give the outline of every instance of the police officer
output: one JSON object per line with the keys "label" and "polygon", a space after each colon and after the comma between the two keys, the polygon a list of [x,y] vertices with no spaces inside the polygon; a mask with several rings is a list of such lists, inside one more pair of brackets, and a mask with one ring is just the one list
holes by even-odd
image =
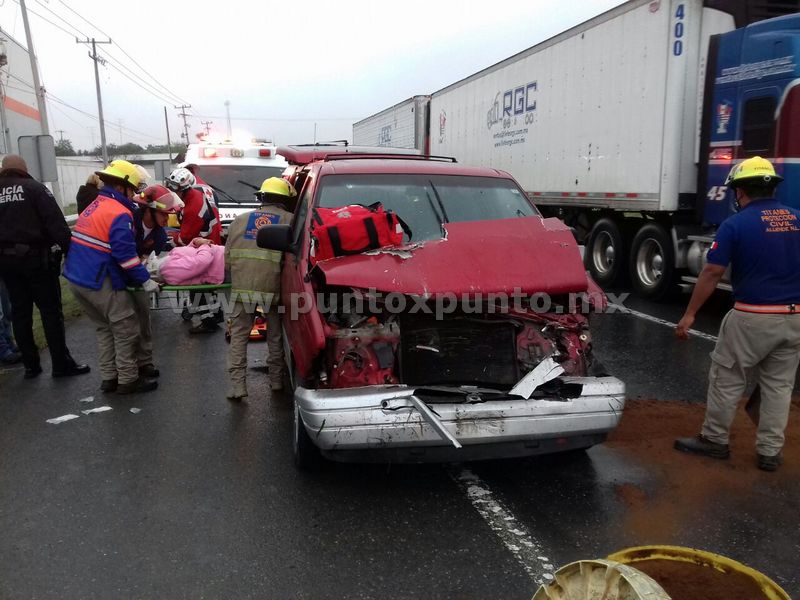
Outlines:
{"label": "police officer", "polygon": [[782,179],[768,160],[755,156],[733,167],[726,182],[734,191],[740,211],[723,222],[708,253],[707,264],[697,282],[685,313],[675,332],[679,338],[686,339],[699,309],[712,293],[730,264],[735,305],[722,322],[716,347],[712,353],[705,419],[699,436],[675,440],[676,449],[721,459],[729,457],[729,433],[737,406],[746,388],[746,369],[755,369],[761,391],[761,403],[756,445],[758,468],[772,472],[780,467],[795,375],[800,359],[800,212],[773,199],[775,188]]}
{"label": "police officer", "polygon": [[115,160],[96,175],[105,183],[97,197],[81,214],[75,227],[63,274],[70,282],[74,294],[88,316],[97,326],[100,368],[102,377],[101,390],[126,394],[156,390],[157,382],[139,374],[137,359],[139,323],[132,294],[126,290],[127,286],[143,287],[148,292],[157,291],[158,285],[152,281],[137,252],[132,215],[136,209],[133,199],[141,183],[141,172],[135,165],[123,160]]}
{"label": "police officer", "polygon": [[24,160],[17,155],[8,155],[3,159],[0,174],[0,277],[5,281],[11,300],[11,311],[14,334],[22,356],[26,378],[36,377],[42,372],[38,349],[35,343],[32,328],[34,303],[38,307],[51,358],[53,377],[63,377],[88,373],[91,369],[86,365],[75,363],[66,346],[59,277],[61,254],[69,249],[70,230],[55,199],[47,188],[29,175]]}
{"label": "police officer", "polygon": [[277,306],[279,300],[281,264],[282,256],[280,252],[259,248],[256,241],[257,233],[261,227],[278,224],[288,224],[292,214],[286,210],[286,203],[297,194],[292,185],[283,179],[273,177],[265,180],[256,196],[261,204],[259,209],[239,215],[230,225],[225,250],[225,262],[231,273],[231,298],[235,300],[230,317],[230,341],[228,359],[230,386],[226,396],[229,400],[240,400],[248,395],[246,383],[247,345],[252,327],[256,302],[261,304],[267,315],[268,372],[271,390],[276,391],[282,389],[283,353],[281,337],[281,327]]}

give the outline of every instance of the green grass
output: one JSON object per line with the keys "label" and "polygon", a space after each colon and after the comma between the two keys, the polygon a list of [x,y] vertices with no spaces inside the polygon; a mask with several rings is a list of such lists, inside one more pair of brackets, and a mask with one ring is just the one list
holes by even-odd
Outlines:
{"label": "green grass", "polygon": [[[65,322],[75,318],[81,314],[80,306],[74,297],[67,281],[62,277],[60,280],[62,295],[62,305]],[[34,337],[37,345],[40,349],[45,348],[47,344],[44,334],[39,311],[35,309],[34,313],[33,326]]]}

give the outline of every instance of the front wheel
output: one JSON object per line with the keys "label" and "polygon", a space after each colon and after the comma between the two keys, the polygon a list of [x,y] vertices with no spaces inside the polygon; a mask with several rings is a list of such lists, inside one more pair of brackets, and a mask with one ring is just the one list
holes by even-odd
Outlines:
{"label": "front wheel", "polygon": [[666,228],[659,224],[651,222],[643,226],[636,235],[632,243],[629,268],[632,286],[635,292],[643,297],[654,300],[659,300],[664,298],[672,292],[675,272],[675,254],[672,240]]}

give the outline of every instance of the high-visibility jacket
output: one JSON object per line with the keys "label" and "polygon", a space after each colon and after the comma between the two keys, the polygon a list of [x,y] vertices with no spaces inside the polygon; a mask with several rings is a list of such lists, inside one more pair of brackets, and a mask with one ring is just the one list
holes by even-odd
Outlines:
{"label": "high-visibility jacket", "polygon": [[259,248],[256,241],[257,233],[261,227],[273,225],[290,223],[292,214],[277,204],[267,204],[256,210],[241,214],[230,224],[225,249],[225,262],[231,273],[231,293],[243,298],[268,294],[279,294],[282,252]]}
{"label": "high-visibility jacket", "polygon": [[63,273],[70,282],[83,287],[96,290],[101,288],[106,277],[110,277],[113,289],[120,290],[131,284],[140,285],[149,279],[149,274],[142,264],[137,251],[132,218],[135,205],[126,197],[107,186],[102,189],[97,197],[80,215],[74,229]]}

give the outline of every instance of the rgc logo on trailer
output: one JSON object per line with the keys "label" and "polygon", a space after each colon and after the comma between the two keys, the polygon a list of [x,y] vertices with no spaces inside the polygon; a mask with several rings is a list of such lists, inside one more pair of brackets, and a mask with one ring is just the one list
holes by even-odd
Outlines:
{"label": "rgc logo on trailer", "polygon": [[526,84],[506,91],[502,93],[502,105],[501,101],[501,92],[497,93],[487,115],[487,126],[490,131],[497,124],[501,122],[504,129],[516,124],[516,117],[524,116],[525,125],[533,123],[536,109],[536,103],[535,94],[538,88],[537,81],[533,81]]}

